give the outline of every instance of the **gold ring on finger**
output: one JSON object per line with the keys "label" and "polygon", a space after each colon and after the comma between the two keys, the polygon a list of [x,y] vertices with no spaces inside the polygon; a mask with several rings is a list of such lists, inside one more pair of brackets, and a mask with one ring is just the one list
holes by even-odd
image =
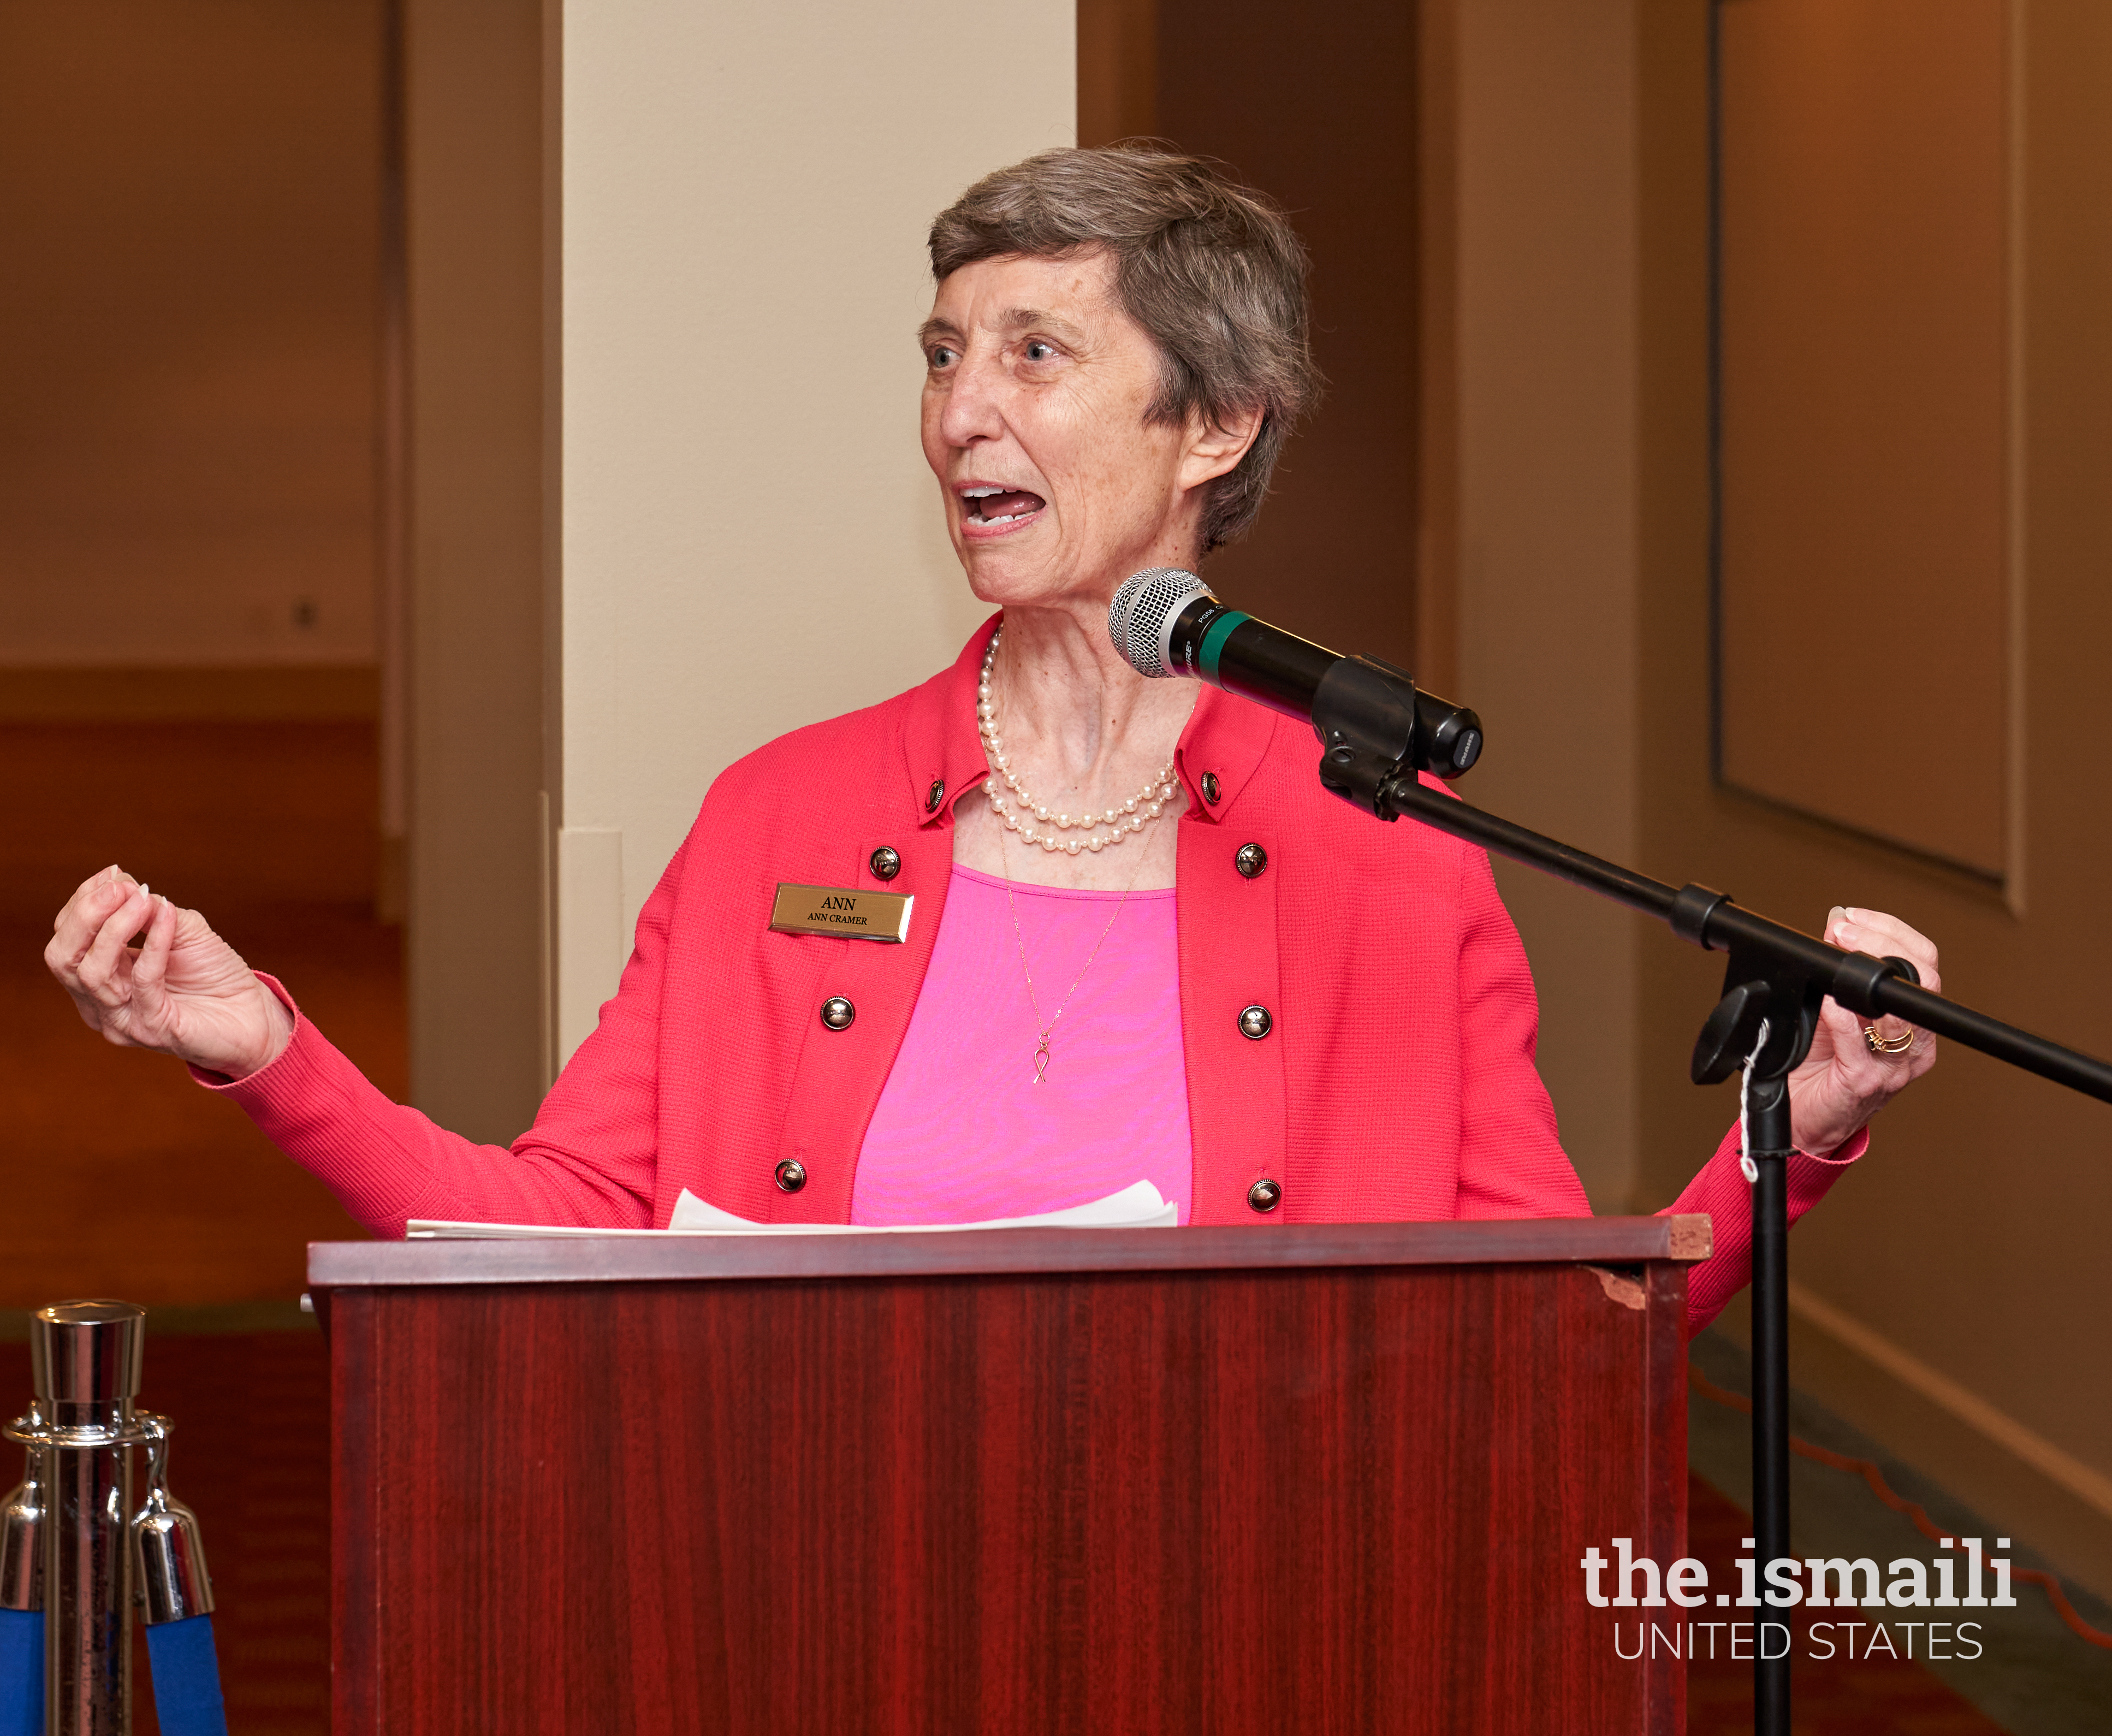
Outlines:
{"label": "gold ring on finger", "polygon": [[1875,1024],[1864,1026],[1863,1033],[1867,1046],[1873,1054],[1887,1056],[1902,1055],[1912,1050],[1915,1040],[1915,1033],[1910,1027],[1897,1037],[1887,1038],[1882,1036]]}

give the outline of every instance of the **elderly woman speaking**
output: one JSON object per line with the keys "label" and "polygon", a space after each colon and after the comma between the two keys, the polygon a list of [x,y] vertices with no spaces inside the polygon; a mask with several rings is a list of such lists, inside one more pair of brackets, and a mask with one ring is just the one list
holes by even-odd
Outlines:
{"label": "elderly woman speaking", "polygon": [[[778,739],[724,772],[643,912],[618,993],[511,1150],[475,1146],[385,1098],[207,926],[114,867],[84,884],[57,918],[48,959],[87,1022],[113,1041],[180,1055],[384,1235],[416,1217],[632,1228],[667,1224],[683,1192],[752,1221],[884,1225],[1020,1216],[1087,1201],[1147,1178],[1195,1224],[1584,1214],[1589,1210],[1534,1065],[1536,1004],[1524,955],[1482,852],[1428,829],[1381,827],[1322,791],[1304,728],[1197,683],[1142,679],[1109,642],[1109,599],[1140,568],[1193,567],[1254,522],[1281,444],[1313,394],[1301,247],[1277,211],[1192,158],[1124,149],[1052,151],[985,178],[935,220],[928,240],[937,293],[923,329],[922,444],[972,590],[997,610],[950,668],[893,700]],[[1807,1210],[1865,1146],[1870,1116],[1934,1058],[1927,1032],[1865,1027],[1829,1000],[1809,1058],[1793,1077],[1792,1211]],[[1732,1130],[1672,1210],[1714,1213],[1719,1250],[1691,1285],[1692,1319],[1705,1322],[1746,1278],[1748,1203]],[[779,885],[915,895],[904,945],[772,927]],[[1836,909],[1826,932],[1836,945],[1907,957],[1937,986],[1935,949],[1891,917]]]}

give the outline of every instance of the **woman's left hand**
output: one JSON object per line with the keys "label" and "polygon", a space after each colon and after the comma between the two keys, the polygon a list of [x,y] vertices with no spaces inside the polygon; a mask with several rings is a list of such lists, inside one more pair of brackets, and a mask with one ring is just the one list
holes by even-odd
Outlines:
{"label": "woman's left hand", "polygon": [[[1823,1001],[1809,1054],[1788,1078],[1794,1149],[1812,1155],[1828,1156],[1852,1137],[1900,1089],[1928,1070],[1937,1057],[1933,1035],[1889,1014],[1874,1022],[1879,1041],[1895,1046],[1910,1032],[1912,1045],[1896,1053],[1875,1053],[1864,1034],[1867,1021],[1828,998]],[[1830,914],[1823,938],[1841,949],[1907,959],[1917,968],[1922,986],[1934,992],[1941,988],[1937,950],[1926,937],[1892,916],[1877,911],[1836,907]]]}

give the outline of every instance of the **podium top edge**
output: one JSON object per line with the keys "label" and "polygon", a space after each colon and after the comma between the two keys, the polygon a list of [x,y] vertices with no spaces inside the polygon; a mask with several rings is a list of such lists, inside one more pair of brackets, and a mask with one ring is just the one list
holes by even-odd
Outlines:
{"label": "podium top edge", "polygon": [[1710,1220],[1700,1215],[1186,1228],[1181,1229],[1017,1229],[858,1236],[593,1237],[310,1243],[307,1280],[311,1288],[790,1279],[847,1279],[1045,1274],[1535,1264],[1616,1265],[1700,1260],[1711,1252]]}

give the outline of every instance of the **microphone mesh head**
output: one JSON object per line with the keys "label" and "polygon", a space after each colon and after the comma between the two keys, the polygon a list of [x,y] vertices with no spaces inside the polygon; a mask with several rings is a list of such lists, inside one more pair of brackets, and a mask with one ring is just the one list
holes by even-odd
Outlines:
{"label": "microphone mesh head", "polygon": [[1193,598],[1208,594],[1208,586],[1195,574],[1182,569],[1159,567],[1141,571],[1126,581],[1114,597],[1109,613],[1109,635],[1117,649],[1136,670],[1149,677],[1168,677],[1178,672],[1168,663],[1169,633],[1175,617]]}

